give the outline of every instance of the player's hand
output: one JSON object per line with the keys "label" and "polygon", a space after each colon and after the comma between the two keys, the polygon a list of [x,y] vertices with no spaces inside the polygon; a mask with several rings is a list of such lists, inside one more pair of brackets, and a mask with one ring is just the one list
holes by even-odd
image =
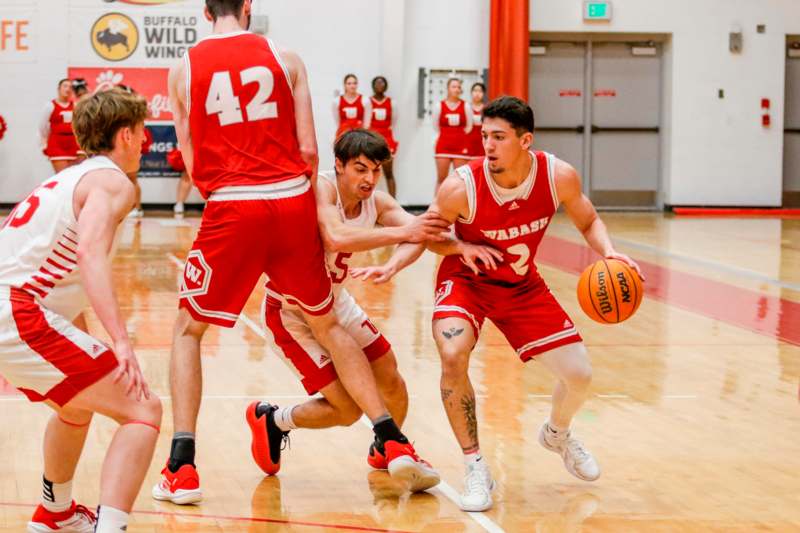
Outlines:
{"label": "player's hand", "polygon": [[626,264],[633,269],[634,269],[642,281],[647,281],[643,274],[639,266],[636,262],[626,255],[615,252],[613,252],[606,255],[606,259],[613,259],[618,260]]}
{"label": "player's hand", "polygon": [[381,266],[377,266],[353,268],[350,269],[350,273],[352,278],[361,280],[366,282],[371,280],[375,284],[382,284],[391,280],[397,272],[397,269],[388,265],[383,265]]}
{"label": "player's hand", "polygon": [[427,212],[416,217],[414,221],[405,226],[406,234],[405,242],[415,243],[419,243],[427,241],[442,242],[446,240],[448,231],[451,224],[436,213]]}
{"label": "player's hand", "polygon": [[479,260],[488,270],[497,270],[497,264],[503,262],[503,253],[492,247],[483,245],[479,245],[468,243],[461,243],[461,254],[463,263],[470,268],[475,275],[480,275],[480,267],[476,264]]}
{"label": "player's hand", "polygon": [[118,360],[119,366],[114,379],[114,384],[127,380],[126,396],[133,393],[134,397],[140,401],[144,398],[149,400],[150,394],[149,389],[145,381],[130,342],[126,340],[117,341],[114,345],[114,352]]}

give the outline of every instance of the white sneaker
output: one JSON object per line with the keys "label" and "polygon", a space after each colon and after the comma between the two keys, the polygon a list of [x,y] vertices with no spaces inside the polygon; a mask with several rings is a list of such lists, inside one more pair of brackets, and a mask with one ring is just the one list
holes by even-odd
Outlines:
{"label": "white sneaker", "polygon": [[563,436],[556,438],[550,430],[548,424],[546,423],[542,425],[539,434],[539,441],[542,446],[547,449],[562,456],[566,469],[573,475],[578,478],[585,481],[594,481],[600,477],[601,471],[597,462],[593,456],[584,448],[582,443],[571,435],[569,431]]}
{"label": "white sneaker", "polygon": [[175,218],[180,218],[184,216],[184,212],[185,210],[184,205],[181,201],[181,203],[176,203],[173,209]]}
{"label": "white sneaker", "polygon": [[127,216],[127,218],[142,218],[143,216],[143,211],[142,209],[134,208]]}
{"label": "white sneaker", "polygon": [[460,499],[460,507],[463,511],[474,512],[478,512],[485,511],[491,508],[493,504],[491,492],[494,490],[495,484],[485,460],[482,459],[480,462],[469,466],[466,474],[464,483],[465,487]]}

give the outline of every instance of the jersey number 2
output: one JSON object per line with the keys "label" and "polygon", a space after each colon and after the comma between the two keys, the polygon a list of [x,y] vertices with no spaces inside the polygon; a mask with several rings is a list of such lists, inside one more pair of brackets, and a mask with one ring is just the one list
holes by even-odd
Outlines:
{"label": "jersey number 2", "polygon": [[514,262],[510,265],[513,271],[520,276],[524,276],[528,273],[529,269],[530,250],[528,246],[524,244],[517,244],[508,248],[508,253],[514,255],[519,256],[519,259]]}
{"label": "jersey number 2", "polygon": [[[227,71],[221,71],[213,73],[206,101],[206,111],[208,115],[219,114],[220,126],[225,126],[244,122],[244,118],[239,97],[234,94],[231,73]],[[246,106],[247,120],[251,122],[279,117],[277,103],[267,101],[272,95],[275,83],[274,75],[269,68],[262,66],[256,66],[243,70],[239,73],[242,86],[252,83],[258,83],[258,90],[254,97]]]}

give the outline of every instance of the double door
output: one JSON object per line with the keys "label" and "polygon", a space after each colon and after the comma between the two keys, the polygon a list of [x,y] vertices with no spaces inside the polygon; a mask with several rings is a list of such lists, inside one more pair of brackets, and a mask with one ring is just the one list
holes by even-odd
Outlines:
{"label": "double door", "polygon": [[786,64],[784,147],[784,168],[783,201],[784,205],[790,207],[800,207],[800,36],[787,38]]}
{"label": "double door", "polygon": [[531,63],[530,98],[536,117],[535,148],[547,151],[572,164],[582,175],[586,193],[598,207],[615,208],[660,208],[660,161],[661,47],[656,43],[589,42],[539,42],[531,47]]}

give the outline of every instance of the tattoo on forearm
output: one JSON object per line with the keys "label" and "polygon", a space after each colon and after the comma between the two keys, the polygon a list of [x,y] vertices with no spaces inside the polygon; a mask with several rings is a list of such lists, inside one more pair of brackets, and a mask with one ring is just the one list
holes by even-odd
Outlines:
{"label": "tattoo on forearm", "polygon": [[452,389],[441,389],[441,397],[443,402],[446,402],[451,395],[452,395],[453,391]]}
{"label": "tattoo on forearm", "polygon": [[472,443],[471,447],[478,448],[478,433],[476,411],[476,401],[474,395],[468,394],[462,398],[461,402],[462,410],[463,410],[467,426],[467,430]]}
{"label": "tattoo on forearm", "polygon": [[448,340],[461,335],[464,331],[464,328],[451,328],[447,331],[442,331],[442,335]]}

